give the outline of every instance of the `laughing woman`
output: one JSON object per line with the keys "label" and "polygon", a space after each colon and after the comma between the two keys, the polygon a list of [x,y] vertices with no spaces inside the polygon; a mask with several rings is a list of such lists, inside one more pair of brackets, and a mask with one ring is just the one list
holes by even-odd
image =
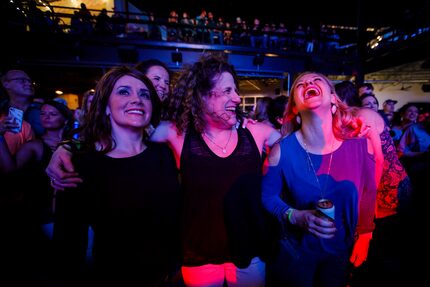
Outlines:
{"label": "laughing woman", "polygon": [[[293,84],[285,118],[284,125],[288,135],[275,145],[268,158],[268,169],[263,179],[263,206],[281,222],[284,237],[281,250],[274,262],[268,266],[269,281],[275,286],[298,286],[302,287],[321,286],[346,286],[347,282],[349,260],[355,265],[359,265],[366,259],[368,246],[374,226],[373,222],[376,192],[375,165],[372,146],[365,138],[351,138],[352,131],[347,128],[354,119],[345,105],[340,101],[329,79],[320,74],[307,72],[299,75]],[[328,217],[316,209],[322,202],[326,203],[324,207],[329,207]]]}

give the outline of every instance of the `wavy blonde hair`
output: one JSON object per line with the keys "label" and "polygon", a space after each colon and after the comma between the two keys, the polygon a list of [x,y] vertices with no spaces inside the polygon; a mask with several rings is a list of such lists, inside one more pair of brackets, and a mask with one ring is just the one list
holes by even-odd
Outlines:
{"label": "wavy blonde hair", "polygon": [[290,95],[284,119],[284,123],[281,129],[282,136],[286,136],[300,129],[301,125],[297,120],[298,113],[293,112],[296,105],[295,101],[294,88],[299,80],[304,76],[312,74],[321,77],[330,88],[331,93],[335,94],[335,101],[336,111],[333,115],[333,121],[332,126],[334,134],[338,139],[346,139],[356,137],[357,132],[354,126],[357,121],[357,117],[353,114],[353,109],[344,104],[336,93],[334,85],[324,74],[309,71],[301,73],[297,76],[292,85],[290,91]]}

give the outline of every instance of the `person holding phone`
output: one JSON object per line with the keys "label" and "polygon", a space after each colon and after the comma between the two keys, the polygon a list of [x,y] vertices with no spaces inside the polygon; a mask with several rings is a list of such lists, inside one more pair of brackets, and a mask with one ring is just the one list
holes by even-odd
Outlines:
{"label": "person holding phone", "polygon": [[35,85],[33,80],[29,76],[25,71],[12,69],[6,72],[1,79],[1,82],[8,96],[9,100],[8,102],[9,106],[20,109],[20,110],[24,111],[24,120],[28,122],[31,125],[32,129],[36,136],[39,136],[43,134],[44,130],[41,124],[40,118],[40,114],[41,104],[33,101],[35,93]]}
{"label": "person holding phone", "polygon": [[17,108],[11,107],[9,109],[9,115],[13,120],[13,124],[16,124],[17,126],[11,129],[13,130],[10,131],[17,133],[21,131],[23,119],[24,111]]}
{"label": "person holding phone", "polygon": [[0,106],[0,142],[3,141],[7,144],[8,149],[13,156],[23,144],[30,141],[35,137],[30,124],[23,119],[21,126],[16,120],[10,113],[10,106],[8,101],[4,101]]}

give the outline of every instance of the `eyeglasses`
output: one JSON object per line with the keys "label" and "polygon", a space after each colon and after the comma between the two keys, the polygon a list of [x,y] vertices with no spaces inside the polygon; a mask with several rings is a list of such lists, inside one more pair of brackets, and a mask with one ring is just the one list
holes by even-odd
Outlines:
{"label": "eyeglasses", "polygon": [[33,85],[35,85],[35,83],[31,81],[31,79],[23,77],[19,77],[21,78],[12,78],[7,80],[10,81],[17,81],[21,84],[25,84],[27,83]]}

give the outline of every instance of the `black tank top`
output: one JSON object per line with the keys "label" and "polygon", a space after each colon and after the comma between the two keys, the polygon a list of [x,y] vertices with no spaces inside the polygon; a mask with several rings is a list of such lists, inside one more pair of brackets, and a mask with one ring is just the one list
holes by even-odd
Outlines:
{"label": "black tank top", "polygon": [[227,262],[233,262],[239,267],[245,267],[249,265],[251,259],[259,255],[261,239],[261,225],[263,221],[260,188],[262,161],[258,148],[249,130],[245,129],[238,129],[238,143],[232,154],[225,158],[219,157],[210,150],[199,133],[191,129],[186,135],[181,157],[181,172],[184,190],[184,231],[183,235],[184,251],[184,266],[197,266],[211,263],[216,264]]}

